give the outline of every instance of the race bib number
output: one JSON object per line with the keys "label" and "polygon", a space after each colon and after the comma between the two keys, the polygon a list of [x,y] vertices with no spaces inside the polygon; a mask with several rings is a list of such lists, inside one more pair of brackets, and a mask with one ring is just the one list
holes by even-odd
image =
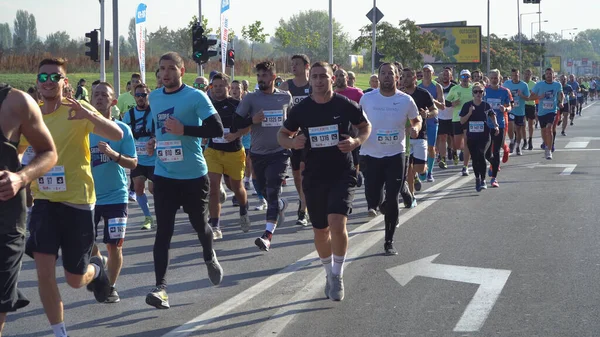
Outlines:
{"label": "race bib number", "polygon": [[500,104],[501,106],[501,101],[500,99],[492,98],[488,98],[487,101],[493,109],[499,109]]}
{"label": "race bib number", "polygon": [[171,141],[159,141],[157,147],[157,155],[161,161],[166,163],[171,162],[176,162],[183,161],[184,156],[183,153],[182,145],[180,140],[173,140]]}
{"label": "race bib number", "polygon": [[520,102],[521,101],[518,100],[514,101],[514,105],[512,105],[516,108],[520,107]]}
{"label": "race bib number", "polygon": [[554,108],[554,101],[552,100],[543,100],[542,103],[543,109],[548,110],[553,110]]}
{"label": "race bib number", "polygon": [[262,127],[279,127],[283,125],[283,110],[265,110],[267,111],[263,111],[264,115],[264,119],[262,123]]}
{"label": "race bib number", "polygon": [[338,124],[332,125],[319,127],[315,127],[309,128],[310,143],[312,148],[321,148],[335,146],[339,143]]}
{"label": "race bib number", "polygon": [[137,155],[139,156],[143,155],[146,156],[148,155],[147,148],[146,149],[147,142],[145,141],[135,141],[135,146]]}
{"label": "race bib number", "polygon": [[386,130],[384,129],[378,129],[377,132],[377,140],[379,144],[384,145],[396,145],[400,143],[400,131],[397,129]]}
{"label": "race bib number", "polygon": [[39,178],[38,179],[38,187],[40,191],[51,192],[63,192],[67,190],[66,184],[66,180],[64,166],[55,166],[45,175]]}
{"label": "race bib number", "polygon": [[[309,96],[306,95],[304,96],[293,96],[293,103],[296,104],[300,103],[303,100]],[[307,88],[306,90],[308,90]]]}
{"label": "race bib number", "polygon": [[577,96],[578,98],[583,97],[583,93],[577,93]]}
{"label": "race bib number", "polygon": [[22,163],[25,165],[29,164],[29,163],[35,156],[35,152],[31,146],[28,146],[26,150],[23,154],[22,159]]}
{"label": "race bib number", "polygon": [[126,230],[126,226],[127,218],[123,217],[124,218],[117,218],[109,219],[108,222],[108,231],[110,239],[123,239],[125,238]]}
{"label": "race bib number", "polygon": [[511,113],[509,115],[509,120],[514,120],[515,119],[515,115]]}
{"label": "race bib number", "polygon": [[230,133],[230,128],[224,128],[224,133],[223,137],[212,138],[212,142],[215,143],[219,144],[228,143],[228,141],[224,138],[225,136],[226,135]]}
{"label": "race bib number", "polygon": [[482,121],[470,121],[469,124],[469,132],[472,133],[480,133],[484,132],[484,122]]}

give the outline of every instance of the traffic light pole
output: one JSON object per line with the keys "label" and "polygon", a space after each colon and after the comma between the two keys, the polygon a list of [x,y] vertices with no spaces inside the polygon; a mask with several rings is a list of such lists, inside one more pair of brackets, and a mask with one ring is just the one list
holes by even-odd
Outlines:
{"label": "traffic light pole", "polygon": [[120,92],[120,66],[119,43],[118,14],[118,0],[113,0],[113,53],[113,83],[115,94],[118,96]]}
{"label": "traffic light pole", "polygon": [[[198,19],[200,25],[202,25],[202,1],[200,0],[198,0],[198,6],[199,10]],[[197,75],[199,76],[203,76],[203,69],[202,65],[198,64],[197,65]]]}
{"label": "traffic light pole", "polygon": [[99,0],[101,9],[100,22],[100,51],[99,59],[100,63],[100,81],[106,81],[105,64],[106,64],[105,57],[105,51],[106,53],[105,46],[105,0]]}
{"label": "traffic light pole", "polygon": [[[235,67],[234,63],[231,67],[231,81],[235,80],[234,79],[235,71],[234,69]],[[234,40],[232,40],[231,45],[231,49],[235,49],[234,44]]]}
{"label": "traffic light pole", "polygon": [[376,11],[377,13],[376,4],[376,0],[373,0],[373,8],[372,29],[372,63],[371,74],[375,74],[375,64],[376,44],[376,21],[377,23],[376,16]]}

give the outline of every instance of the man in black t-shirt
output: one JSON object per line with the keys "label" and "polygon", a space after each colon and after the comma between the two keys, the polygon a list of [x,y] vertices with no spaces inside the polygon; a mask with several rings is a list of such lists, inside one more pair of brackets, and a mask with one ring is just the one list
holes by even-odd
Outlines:
{"label": "man in black t-shirt", "polygon": [[212,102],[220,117],[224,128],[223,137],[208,139],[208,145],[204,153],[208,168],[210,182],[209,201],[209,221],[212,227],[214,240],[222,239],[222,232],[220,228],[220,221],[221,205],[220,200],[222,175],[227,175],[229,179],[229,186],[239,203],[240,226],[243,232],[248,232],[251,224],[248,212],[248,203],[247,194],[243,183],[246,155],[240,138],[248,132],[249,128],[239,130],[234,127],[242,118],[235,112],[240,101],[229,97],[229,77],[223,73],[218,73],[213,76],[211,94]]}
{"label": "man in black t-shirt", "polygon": [[[351,210],[357,178],[351,152],[363,143],[369,137],[371,126],[361,108],[354,102],[333,92],[333,71],[330,65],[324,62],[317,62],[311,67],[310,80],[313,91],[312,95],[293,107],[278,134],[279,144],[285,148],[291,148],[304,151],[305,166],[302,185],[314,232],[315,245],[327,274],[325,290],[326,297],[339,301],[344,298],[343,269],[348,241],[346,226],[347,218]],[[358,136],[350,137],[352,126],[358,128]],[[303,134],[296,136],[300,128]]]}

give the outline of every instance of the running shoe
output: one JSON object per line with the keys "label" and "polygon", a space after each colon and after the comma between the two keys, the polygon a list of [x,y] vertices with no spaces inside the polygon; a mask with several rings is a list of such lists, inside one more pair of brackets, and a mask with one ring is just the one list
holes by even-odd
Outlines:
{"label": "running shoe", "polygon": [[266,210],[268,206],[266,199],[263,198],[259,200],[259,205],[255,206],[254,210],[259,211]]}
{"label": "running shoe", "polygon": [[223,270],[217,258],[216,253],[213,249],[213,256],[211,260],[209,261],[205,261],[207,267],[207,271],[209,279],[213,285],[219,285],[221,282],[223,278]]}
{"label": "running shoe", "polygon": [[567,136],[566,135],[565,131],[561,131],[561,135],[563,136]]}
{"label": "running shoe", "polygon": [[463,166],[463,168],[461,172],[462,174],[462,176],[468,176],[469,174],[469,170],[467,166]]}
{"label": "running shoe", "polygon": [[251,224],[251,223],[248,212],[244,215],[240,215],[240,224],[241,230],[245,233],[246,233],[250,230]]}
{"label": "running shoe", "polygon": [[298,218],[295,224],[303,227],[307,227],[308,225],[308,221],[306,211],[302,211],[300,209],[298,212]]}
{"label": "running shoe", "polygon": [[441,159],[438,165],[440,169],[447,169],[448,167],[446,161],[446,159],[445,158],[441,158]]}
{"label": "running shoe", "polygon": [[359,171],[357,175],[357,185],[355,186],[360,187],[364,184],[363,183],[364,178],[362,172]]}
{"label": "running shoe", "polygon": [[287,210],[288,204],[288,203],[286,199],[282,198],[280,198],[279,203],[279,212],[277,222],[276,224],[278,228],[279,227],[282,226],[285,222],[285,217],[286,219],[285,212],[286,208]]}
{"label": "running shoe", "polygon": [[116,303],[120,302],[120,298],[118,293],[116,290],[116,288],[111,286],[110,289],[110,293],[108,297],[107,298],[105,303]]}
{"label": "running shoe", "polygon": [[222,184],[220,186],[220,204],[221,204],[225,203],[227,195],[226,196],[226,192]]}
{"label": "running shoe", "polygon": [[490,183],[491,187],[496,188],[500,187],[499,186],[499,184],[496,178],[491,178]]}
{"label": "running shoe", "polygon": [[511,153],[509,148],[505,143],[503,146],[503,153],[502,162],[505,163],[508,161],[509,157],[509,153]]}
{"label": "running shoe", "polygon": [[487,185],[485,180],[484,178],[481,182],[481,189],[483,190],[487,189]]}
{"label": "running shoe", "polygon": [[145,217],[144,221],[141,227],[142,230],[150,230],[154,224],[153,219],[151,216],[147,216],[149,217]]}
{"label": "running shoe", "polygon": [[331,285],[329,293],[329,298],[333,300],[334,301],[340,301],[344,299],[344,290],[343,277],[340,275],[332,275],[331,280]]}
{"label": "running shoe", "polygon": [[156,287],[151,292],[147,294],[146,299],[147,304],[154,307],[158,309],[166,309],[170,308],[168,300],[168,296],[166,290],[162,288]]}
{"label": "running shoe", "polygon": [[232,206],[235,207],[239,207],[239,202],[235,196],[233,196],[232,199]]}
{"label": "running shoe", "polygon": [[517,156],[522,156],[522,152],[520,147],[518,147],[517,146],[516,151]]}
{"label": "running shoe", "polygon": [[432,174],[432,172],[428,172],[427,175],[427,182],[434,182],[435,180]]}
{"label": "running shoe", "polygon": [[509,153],[512,154],[514,153],[515,143],[514,141],[511,141],[509,147]]}
{"label": "running shoe", "polygon": [[477,192],[480,192],[482,188],[481,187],[481,180],[480,178],[476,178],[476,185],[475,187]]}
{"label": "running shoe", "polygon": [[528,142],[528,150],[531,150],[529,151],[533,150],[533,147],[532,142],[530,139]]}
{"label": "running shoe", "polygon": [[389,256],[398,255],[398,253],[395,249],[393,245],[393,241],[386,241],[384,244],[384,251],[386,256]]}
{"label": "running shoe", "polygon": [[137,197],[134,191],[129,191],[129,193],[128,197],[129,201],[135,202],[137,201]]}
{"label": "running shoe", "polygon": [[98,276],[90,282],[94,295],[95,299],[100,303],[104,303],[107,299],[110,294],[111,288],[107,273],[105,269],[103,259],[97,256],[92,256],[89,262],[99,267],[99,272]]}
{"label": "running shoe", "polygon": [[213,234],[213,241],[222,239],[223,237],[222,231],[221,231],[220,227],[214,227],[212,228]]}
{"label": "running shoe", "polygon": [[459,159],[461,162],[464,161],[464,151],[461,151],[459,155]]}
{"label": "running shoe", "polygon": [[415,175],[414,182],[414,187],[415,191],[420,191],[422,187],[421,181],[418,176],[419,175]]}
{"label": "running shoe", "polygon": [[459,159],[456,153],[454,153],[453,156],[453,161],[455,166],[457,166],[459,163]]}
{"label": "running shoe", "polygon": [[265,233],[260,237],[255,240],[255,244],[259,249],[263,251],[268,252],[270,248],[271,242],[267,236],[266,230]]}
{"label": "running shoe", "polygon": [[376,210],[374,209],[368,209],[368,216],[372,218],[377,216],[378,214]]}

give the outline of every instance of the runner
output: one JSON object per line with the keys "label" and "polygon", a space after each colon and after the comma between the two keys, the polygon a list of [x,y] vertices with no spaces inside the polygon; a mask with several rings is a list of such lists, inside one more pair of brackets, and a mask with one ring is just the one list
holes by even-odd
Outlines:
{"label": "runner", "polygon": [[[473,71],[471,75],[472,77],[472,83],[479,82],[483,81],[480,70],[477,69]],[[461,110],[460,108],[459,110]]]}
{"label": "runner", "polygon": [[[526,101],[525,112],[527,120],[528,129],[528,133],[527,150],[533,150],[532,140],[534,129],[534,125],[536,122],[537,117],[536,110],[536,101],[531,99]],[[532,73],[531,69],[526,69],[524,73],[524,82],[527,84],[530,94],[537,83],[532,80]],[[525,150],[525,142],[522,149]]]}
{"label": "runner", "polygon": [[[314,232],[315,246],[326,272],[325,296],[335,301],[340,301],[344,299],[343,269],[348,245],[348,236],[346,228],[347,219],[352,207],[356,182],[356,177],[351,152],[367,139],[371,128],[362,110],[357,104],[342,96],[333,92],[333,72],[329,64],[320,61],[312,65],[310,76],[313,92],[311,96],[292,108],[291,113],[278,134],[279,143],[286,148],[305,149],[305,165],[303,187]],[[350,136],[352,125],[359,130],[356,138]],[[298,129],[302,130],[303,134],[296,136]]]}
{"label": "runner", "polygon": [[[139,73],[134,73],[131,75],[131,79],[128,83],[127,92],[123,93],[118,96],[118,102],[116,106],[120,113],[119,120],[122,120],[124,114],[136,106],[137,103],[135,97],[135,89],[141,82],[141,77]],[[129,200],[135,202],[137,201],[136,196],[134,182],[132,176],[129,191]]]}
{"label": "runner", "polygon": [[[425,119],[427,132],[427,173],[426,177],[420,177],[421,181],[426,179],[429,182],[434,182],[434,178],[432,172],[436,156],[436,143],[438,136],[438,127],[439,125],[438,116]],[[438,111],[445,110],[445,101],[442,86],[437,82],[433,80],[434,68],[430,65],[425,65],[423,68],[423,77],[422,81],[419,85],[419,87],[427,90],[431,95],[436,108]]]}
{"label": "runner", "polygon": [[581,88],[579,84],[575,79],[575,77],[572,73],[569,77],[569,81],[570,82],[566,83],[572,87],[573,95],[569,97],[569,114],[570,126],[574,125],[573,121],[576,113],[577,112],[578,104],[577,99],[580,97],[581,93]]}
{"label": "runner", "polygon": [[[96,301],[104,303],[110,294],[110,284],[102,259],[95,256],[90,257],[94,242],[94,224],[92,212],[96,201],[90,162],[89,133],[94,133],[110,140],[116,141],[122,138],[123,132],[116,124],[105,118],[86,102],[62,97],[63,88],[66,84],[66,62],[61,58],[42,60],[38,67],[37,85],[43,101],[42,111],[44,121],[52,136],[58,152],[58,162],[47,175],[33,182],[32,189],[36,201],[33,207],[30,223],[30,236],[26,245],[26,253],[35,260],[38,279],[39,294],[47,317],[56,336],[67,337],[63,314],[64,308],[58,289],[56,277],[56,261],[60,249],[66,283],[73,288],[80,288],[91,283]],[[19,150],[24,152],[29,142],[22,136]]]}
{"label": "runner", "polygon": [[[115,288],[117,279],[120,273],[123,262],[122,248],[125,236],[128,211],[128,184],[125,169],[134,169],[137,164],[136,148],[131,129],[123,122],[115,121],[123,133],[123,138],[118,141],[111,141],[95,134],[90,134],[90,145],[92,172],[95,184],[96,204],[94,212],[95,239],[98,235],[98,225],[101,219],[104,219],[103,241],[106,245],[108,253],[107,268],[111,288],[106,303],[113,303],[119,302],[120,298]],[[111,120],[111,107],[117,103],[113,87],[108,82],[101,82],[94,90],[92,101],[94,107],[107,119]],[[91,255],[103,258],[96,244]]]}
{"label": "runner", "polygon": [[136,106],[130,109],[123,117],[123,122],[130,126],[135,142],[136,151],[138,160],[137,165],[131,172],[130,175],[133,181],[137,202],[144,215],[144,221],[141,226],[141,230],[150,230],[154,224],[147,197],[145,190],[146,181],[148,180],[148,189],[153,195],[154,191],[153,178],[155,168],[156,154],[148,152],[146,148],[147,142],[155,135],[155,124],[152,117],[148,97],[150,91],[146,84],[139,84],[134,90],[134,95],[136,102]]}
{"label": "runner", "polygon": [[488,126],[491,130],[495,127],[499,128],[499,133],[495,133],[491,135],[491,142],[485,154],[485,158],[490,162],[490,185],[494,188],[500,187],[497,178],[500,162],[500,148],[504,149],[502,162],[506,162],[510,152],[504,148],[506,132],[505,134],[506,122],[505,115],[511,112],[511,102],[512,100],[510,91],[506,88],[500,85],[501,74],[497,68],[489,72],[490,83],[485,89],[484,99],[493,109],[496,118],[496,122],[492,124],[492,120],[488,120]]}
{"label": "runner", "polygon": [[511,80],[504,83],[503,86],[512,92],[513,104],[509,118],[509,129],[508,133],[510,138],[510,152],[512,153],[516,145],[516,153],[518,156],[522,155],[520,144],[522,139],[524,140],[523,147],[524,149],[526,144],[525,139],[526,139],[525,122],[525,102],[529,97],[530,93],[528,85],[524,82],[520,80],[520,74],[518,69],[511,69]]}
{"label": "runner", "polygon": [[577,94],[577,104],[576,111],[577,115],[581,116],[583,108],[582,110],[583,105],[587,98],[588,89],[585,85],[584,79],[580,77],[578,80],[578,85],[579,83],[580,90]]}
{"label": "runner", "polygon": [[274,83],[276,76],[274,62],[266,61],[255,65],[259,90],[249,93],[240,103],[236,112],[245,119],[238,127],[242,129],[251,126],[251,155],[253,166],[257,179],[254,185],[266,199],[268,204],[265,229],[263,235],[255,240],[255,244],[263,251],[269,251],[274,230],[285,222],[285,213],[288,203],[285,199],[280,197],[281,193],[282,182],[285,177],[290,151],[281,147],[277,142],[278,128],[282,126],[287,116],[288,110],[293,105],[292,96],[288,93],[275,88]]}
{"label": "runner", "polygon": [[561,114],[556,117],[555,125],[553,127],[553,144],[552,151],[554,151],[554,142],[556,135],[556,127],[562,124],[562,128],[561,135],[566,136],[566,131],[569,114],[572,110],[572,106],[574,107],[576,101],[575,90],[571,85],[567,83],[567,79],[565,75],[560,75],[560,82],[562,86],[562,90],[565,97],[564,102],[566,103],[561,109]]}
{"label": "runner", "polygon": [[213,77],[211,89],[213,104],[219,115],[224,127],[224,137],[210,138],[204,154],[208,167],[210,184],[209,193],[209,219],[213,232],[213,240],[222,239],[223,235],[220,226],[221,205],[220,201],[221,193],[221,181],[224,174],[228,176],[229,187],[239,204],[240,225],[243,232],[248,232],[251,224],[248,212],[248,201],[246,191],[242,182],[244,177],[246,155],[241,140],[241,136],[248,133],[249,129],[235,129],[236,119],[242,119],[235,112],[240,102],[229,96],[229,76],[218,72]]}
{"label": "runner", "polygon": [[208,91],[209,87],[209,81],[203,76],[197,76],[193,84],[193,86],[194,88],[204,92],[206,93]]}
{"label": "runner", "polygon": [[[350,71],[348,73],[348,86],[351,87],[355,88],[356,76],[354,72]],[[360,89],[359,87],[358,89]]]}
{"label": "runner", "polygon": [[[448,159],[452,158],[453,136],[453,124],[452,122],[454,109],[452,101],[447,100],[450,90],[456,85],[452,81],[452,69],[449,67],[445,67],[440,77],[440,81],[443,90],[445,110],[440,109],[438,116],[439,125],[437,142],[439,161],[438,166],[442,169],[447,169],[446,154]],[[456,164],[458,164],[458,156],[456,159]]]}
{"label": "runner", "polygon": [[538,82],[533,89],[530,98],[534,100],[539,100],[538,109],[538,117],[540,125],[541,134],[543,142],[542,147],[545,151],[545,159],[552,160],[553,137],[552,130],[558,109],[562,109],[563,107],[564,94],[560,83],[554,81],[554,70],[548,67],[545,71],[545,77],[544,81]]}
{"label": "runner", "polygon": [[489,123],[491,120],[495,136],[499,136],[501,134],[496,121],[496,115],[493,111],[491,105],[482,100],[485,92],[484,86],[480,83],[475,83],[472,90],[473,94],[473,100],[463,105],[460,113],[461,119],[461,123],[466,125],[466,129],[467,145],[470,149],[473,171],[476,178],[476,189],[479,193],[483,189],[487,189],[485,178],[486,176],[486,160],[485,156],[491,144]]}
{"label": "runner", "polygon": [[[310,92],[310,85],[308,80],[310,68],[310,61],[307,55],[300,54],[292,56],[291,60],[292,64],[292,72],[295,78],[285,81],[278,89],[288,91],[292,96],[294,105],[297,104],[308,96]],[[304,168],[302,155],[302,151],[292,149],[292,153],[290,159],[294,183],[299,196],[300,201],[298,207],[296,225],[304,226],[308,226],[308,220],[306,216],[306,203],[302,187],[302,172]]]}
{"label": "runner", "polygon": [[[463,105],[472,99],[472,86],[470,83],[471,74],[469,70],[465,69],[460,72],[460,85],[453,86],[445,100],[452,102],[453,109],[454,107],[452,120],[453,128],[453,156],[454,164],[458,166],[459,159],[463,160],[462,176],[468,176],[469,174],[468,167],[469,157],[468,147],[464,146],[464,132],[463,134],[464,129],[460,121],[460,117],[459,115]],[[462,149],[461,155],[457,157],[457,151]]]}
{"label": "runner", "polygon": [[206,219],[209,187],[208,171],[200,145],[200,138],[223,137],[223,128],[220,118],[206,94],[181,83],[185,71],[184,62],[180,55],[172,51],[161,56],[159,64],[164,89],[152,91],[149,98],[152,114],[156,127],[156,136],[147,143],[150,150],[156,149],[157,156],[154,177],[155,190],[154,198],[157,221],[157,231],[153,250],[156,286],[146,297],[146,303],[159,309],[168,309],[170,306],[168,301],[166,276],[169,263],[169,249],[174,230],[176,213],[181,206],[188,215],[189,221],[196,232],[203,249],[203,256],[211,283],[216,286],[222,281],[223,272],[213,248],[213,233]]}
{"label": "runner", "polygon": [[[360,102],[374,131],[364,143],[360,151],[366,167],[365,194],[369,215],[376,216],[378,207],[385,216],[385,237],[384,250],[386,255],[398,255],[393,245],[394,232],[398,221],[398,197],[404,177],[406,144],[406,137],[405,133],[407,122],[411,125],[412,136],[416,137],[422,124],[417,107],[412,97],[398,90],[396,85],[399,75],[398,69],[391,63],[383,63],[379,70],[379,76],[381,80],[380,90],[363,96]],[[385,204],[382,199],[384,184],[385,186]]]}
{"label": "runner", "polygon": [[597,88],[598,83],[596,79],[592,78],[590,81],[590,84],[589,95],[591,99],[593,102],[596,96]]}
{"label": "runner", "polygon": [[365,90],[363,90],[364,95],[365,94],[379,88],[380,82],[379,84],[379,79],[377,74],[372,74],[369,81],[369,85],[370,87]]}
{"label": "runner", "polygon": [[[17,287],[25,245],[25,237],[26,229],[25,186],[41,177],[55,165],[57,160],[57,152],[50,133],[43,121],[39,106],[33,98],[20,90],[14,89],[7,85],[0,85],[0,155],[0,216],[0,283],[2,287],[0,294],[0,337],[2,332],[8,311],[13,312],[28,305],[29,301]],[[17,149],[22,134],[27,139],[33,149],[33,156],[26,167],[20,167]]]}
{"label": "runner", "polygon": [[[421,183],[417,176],[426,172],[427,154],[427,140],[429,135],[427,122],[423,122],[417,135],[411,135],[410,144],[411,151],[410,154],[410,162],[407,169],[408,175],[408,182],[410,193],[414,195],[415,190],[420,191]],[[402,79],[404,86],[404,92],[412,97],[422,120],[434,119],[437,117],[438,111],[431,94],[425,89],[416,86],[417,79],[415,71],[410,68],[403,68]],[[413,199],[413,208],[417,204],[416,199]],[[411,126],[414,128],[414,121]]]}

